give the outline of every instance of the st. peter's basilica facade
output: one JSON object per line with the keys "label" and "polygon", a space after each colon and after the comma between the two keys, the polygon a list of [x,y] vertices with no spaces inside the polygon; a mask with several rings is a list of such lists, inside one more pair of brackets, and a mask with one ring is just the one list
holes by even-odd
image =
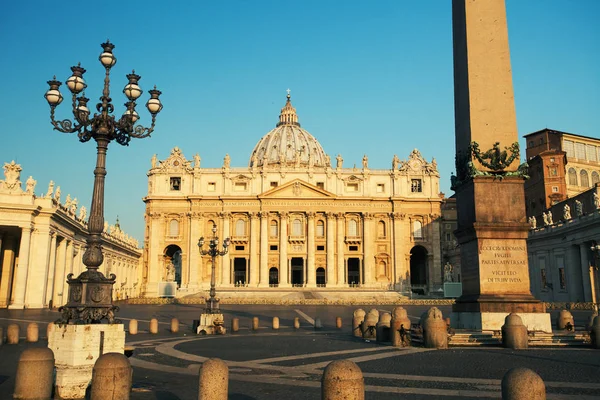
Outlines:
{"label": "st. peter's basilica facade", "polygon": [[179,296],[203,291],[210,286],[212,257],[199,255],[198,242],[200,237],[211,238],[214,225],[220,239],[229,237],[231,241],[228,254],[216,258],[216,287],[246,291],[267,288],[274,290],[358,290],[362,289],[403,290],[410,284],[413,290],[428,292],[442,284],[442,264],[440,248],[440,211],[439,176],[435,159],[428,163],[415,148],[404,161],[393,155],[389,170],[370,169],[365,155],[361,168],[346,168],[340,155],[331,160],[316,139],[300,126],[289,93],[276,127],[260,139],[250,155],[247,167],[233,167],[227,154],[220,168],[201,168],[198,153],[189,161],[176,146],[165,160],[154,157],[148,175],[148,195],[143,199],[146,204],[143,288],[146,297],[159,297],[160,283],[173,279],[168,267],[173,262]]}

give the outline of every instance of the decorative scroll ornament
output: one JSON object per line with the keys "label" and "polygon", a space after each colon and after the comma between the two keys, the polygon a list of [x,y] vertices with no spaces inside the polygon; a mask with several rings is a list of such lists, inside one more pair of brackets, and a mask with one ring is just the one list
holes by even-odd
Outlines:
{"label": "decorative scroll ornament", "polygon": [[[496,179],[502,179],[509,176],[520,177],[524,179],[528,179],[528,163],[520,164],[516,171],[505,171],[514,161],[519,158],[520,151],[518,142],[514,142],[511,146],[505,147],[501,151],[499,142],[494,143],[493,148],[481,153],[478,143],[473,141],[466,151],[458,151],[455,158],[457,175],[451,175],[451,189],[455,190],[461,185],[476,176],[492,176]],[[483,166],[491,171],[483,171],[479,170],[475,167],[474,158]]]}

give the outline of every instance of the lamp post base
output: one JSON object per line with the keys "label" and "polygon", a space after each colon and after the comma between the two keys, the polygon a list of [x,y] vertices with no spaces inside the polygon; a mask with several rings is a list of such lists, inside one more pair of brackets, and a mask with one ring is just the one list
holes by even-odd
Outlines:
{"label": "lamp post base", "polygon": [[197,328],[197,334],[205,335],[226,334],[226,329],[224,326],[224,318],[223,314],[217,313],[209,313],[205,312],[200,315],[200,320],[199,325]]}

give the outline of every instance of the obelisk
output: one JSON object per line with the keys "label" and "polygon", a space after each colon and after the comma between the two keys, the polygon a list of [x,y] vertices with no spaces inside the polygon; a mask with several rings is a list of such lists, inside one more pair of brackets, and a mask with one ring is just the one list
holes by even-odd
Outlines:
{"label": "obelisk", "polygon": [[451,319],[453,327],[480,330],[499,330],[509,312],[519,313],[529,330],[551,331],[550,316],[546,313],[544,304],[533,297],[530,290],[527,250],[528,225],[526,221],[524,191],[525,170],[519,167],[519,152],[505,5],[504,0],[453,0],[453,33],[455,109],[456,163],[457,175],[452,185],[457,197],[458,227],[455,233],[461,248],[461,268],[463,275],[463,294],[454,304]]}

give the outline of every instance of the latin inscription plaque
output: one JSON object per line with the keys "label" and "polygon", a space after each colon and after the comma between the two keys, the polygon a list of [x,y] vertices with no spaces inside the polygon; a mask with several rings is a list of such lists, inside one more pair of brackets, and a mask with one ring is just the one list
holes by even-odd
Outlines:
{"label": "latin inscription plaque", "polygon": [[480,279],[481,293],[500,294],[500,293],[513,294],[529,293],[530,290],[526,241],[518,239],[511,240],[503,239],[481,239],[479,251]]}

